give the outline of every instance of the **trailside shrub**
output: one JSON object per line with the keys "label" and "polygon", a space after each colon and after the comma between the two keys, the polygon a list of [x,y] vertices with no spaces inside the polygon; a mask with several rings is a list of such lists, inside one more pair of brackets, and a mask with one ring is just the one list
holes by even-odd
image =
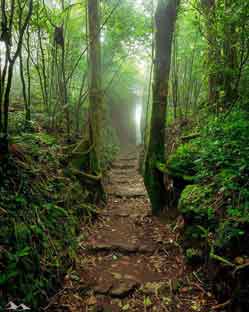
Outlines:
{"label": "trailside shrub", "polygon": [[247,231],[249,219],[249,190],[248,186],[249,174],[249,147],[248,143],[249,131],[248,114],[241,112],[234,112],[226,119],[218,118],[207,121],[207,125],[204,129],[200,129],[200,135],[186,144],[180,146],[173,155],[171,155],[166,166],[182,175],[192,175],[195,182],[195,184],[187,186],[182,192],[179,203],[179,208],[186,219],[186,231],[191,225],[191,232],[200,233],[200,226],[204,228],[210,235],[206,235],[210,248],[214,248],[217,252],[223,252],[233,249],[233,253],[227,253],[231,260],[242,253],[249,256],[249,248],[245,248],[248,244],[248,238]]}
{"label": "trailside shrub", "polygon": [[205,263],[208,273],[208,278],[213,281],[213,287],[217,297],[221,302],[225,302],[229,299],[231,303],[231,311],[237,311],[237,307],[243,307],[241,311],[245,311],[245,307],[248,307],[248,299],[249,293],[248,284],[249,272],[248,268],[249,258],[249,148],[248,140],[249,132],[248,112],[232,112],[227,119],[218,118],[207,121],[207,126],[199,131],[200,135],[186,144],[180,146],[169,159],[166,165],[173,173],[180,173],[181,177],[192,175],[191,185],[187,185],[180,195],[179,208],[185,220],[185,225],[183,233],[183,246],[185,247],[187,260],[193,264]]}
{"label": "trailside shrub", "polygon": [[215,212],[212,206],[212,197],[213,191],[210,186],[200,185],[189,185],[183,190],[179,204],[179,208],[181,212],[185,217],[188,221],[188,224],[193,223],[199,223],[203,225],[209,226],[214,220],[215,216]]}
{"label": "trailside shrub", "polygon": [[193,176],[196,174],[195,163],[196,158],[197,160],[198,154],[198,150],[197,146],[198,145],[190,143],[183,144],[179,146],[175,152],[171,155],[170,155],[167,163],[167,167],[173,172],[176,174],[184,176]]}

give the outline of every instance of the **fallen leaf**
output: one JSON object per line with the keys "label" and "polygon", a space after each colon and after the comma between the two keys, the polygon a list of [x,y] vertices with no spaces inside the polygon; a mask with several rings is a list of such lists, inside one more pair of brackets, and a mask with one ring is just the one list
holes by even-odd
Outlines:
{"label": "fallen leaf", "polygon": [[181,294],[182,293],[184,293],[188,292],[189,288],[188,287],[184,287],[180,289]]}
{"label": "fallen leaf", "polygon": [[122,307],[122,311],[128,311],[130,309],[130,305],[128,304],[127,304]]}
{"label": "fallen leaf", "polygon": [[90,306],[95,305],[97,302],[97,300],[95,296],[91,296],[87,301],[87,305]]}

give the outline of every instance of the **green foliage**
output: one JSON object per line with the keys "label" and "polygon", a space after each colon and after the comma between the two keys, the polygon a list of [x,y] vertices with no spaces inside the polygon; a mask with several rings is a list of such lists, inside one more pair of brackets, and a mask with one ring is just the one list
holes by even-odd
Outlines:
{"label": "green foliage", "polygon": [[214,220],[214,210],[211,205],[212,201],[213,189],[209,186],[200,185],[188,185],[181,194],[181,198],[179,203],[179,207],[182,214],[185,215],[185,214],[193,221],[201,224],[205,223],[210,226],[210,222]]}
{"label": "green foliage", "polygon": [[[19,135],[26,131],[27,129],[27,123],[25,119],[25,113],[22,111],[17,111],[19,112],[12,113],[10,114],[9,123],[9,131],[11,135]],[[36,123],[30,120],[28,129],[29,131],[35,128],[36,127]]]}
{"label": "green foliage", "polygon": [[[200,30],[200,23],[195,9],[193,5],[192,1],[182,1],[178,14],[175,36],[173,43],[173,47],[171,71],[170,90],[172,91],[169,95],[169,104],[168,121],[170,122],[173,116],[173,97],[175,102],[177,116],[187,116],[195,112],[202,101],[205,101],[207,90],[203,83],[206,79],[205,75],[205,63],[206,59],[205,55],[205,51],[207,47],[207,43],[205,38]],[[194,118],[199,118],[195,114]]]}
{"label": "green foliage", "polygon": [[44,133],[25,133],[21,136],[15,138],[11,157],[0,162],[0,226],[1,230],[0,235],[0,287],[5,289],[1,302],[3,306],[11,299],[17,303],[24,303],[36,310],[41,304],[45,304],[47,297],[53,293],[67,269],[72,263],[77,244],[76,240],[80,221],[83,216],[90,216],[94,211],[93,206],[89,204],[88,199],[89,194],[76,179],[63,176],[60,165],[61,147],[55,144],[55,138]]}
{"label": "green foliage", "polygon": [[167,166],[168,166],[171,171],[182,175],[187,173],[189,175],[193,175],[196,173],[195,169],[194,160],[197,158],[198,152],[197,146],[191,143],[187,143],[189,144],[183,144],[179,146],[179,147],[174,154],[170,155]]}
{"label": "green foliage", "polygon": [[186,255],[187,259],[189,262],[193,262],[196,257],[201,257],[202,254],[200,250],[199,249],[189,248],[186,251]]}
{"label": "green foliage", "polygon": [[[236,254],[249,252],[245,248],[248,242],[249,212],[249,193],[248,188],[249,166],[249,149],[248,144],[249,130],[248,117],[247,113],[239,112],[234,112],[226,119],[218,118],[209,120],[206,127],[202,129],[198,138],[192,140],[187,144],[181,145],[177,150],[169,159],[167,166],[184,175],[193,175],[195,179],[196,184],[186,186],[181,195],[179,207],[187,222],[186,233],[189,237],[202,239],[203,243],[224,250],[232,250]],[[236,245],[236,251],[233,249]],[[235,256],[230,253],[229,256]]]}

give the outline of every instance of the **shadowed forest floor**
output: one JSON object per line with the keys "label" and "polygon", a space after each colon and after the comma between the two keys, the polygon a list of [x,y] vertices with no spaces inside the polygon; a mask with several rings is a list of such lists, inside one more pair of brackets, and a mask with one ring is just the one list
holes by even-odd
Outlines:
{"label": "shadowed forest floor", "polygon": [[180,236],[177,223],[161,223],[159,219],[152,216],[148,198],[143,184],[143,180],[138,171],[137,157],[136,153],[122,154],[114,164],[109,174],[110,179],[106,189],[108,195],[108,204],[101,212],[96,222],[87,229],[83,227],[79,242],[77,261],[74,269],[65,277],[64,288],[52,298],[46,311],[100,311],[105,312],[128,311],[170,311],[200,311],[211,312],[219,308],[208,291],[201,279],[198,271],[195,272],[187,266],[178,240]]}

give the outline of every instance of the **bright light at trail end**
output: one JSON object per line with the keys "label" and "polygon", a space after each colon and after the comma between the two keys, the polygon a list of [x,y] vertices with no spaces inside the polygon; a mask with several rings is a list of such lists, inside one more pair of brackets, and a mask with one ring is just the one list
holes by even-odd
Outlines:
{"label": "bright light at trail end", "polygon": [[135,113],[135,117],[136,133],[136,138],[137,144],[140,144],[141,142],[141,125],[140,127],[141,123],[142,111],[142,106],[140,105],[136,105]]}
{"label": "bright light at trail end", "polygon": [[141,119],[142,112],[142,108],[141,105],[136,105],[135,116],[135,120],[137,128],[138,127],[140,127]]}

